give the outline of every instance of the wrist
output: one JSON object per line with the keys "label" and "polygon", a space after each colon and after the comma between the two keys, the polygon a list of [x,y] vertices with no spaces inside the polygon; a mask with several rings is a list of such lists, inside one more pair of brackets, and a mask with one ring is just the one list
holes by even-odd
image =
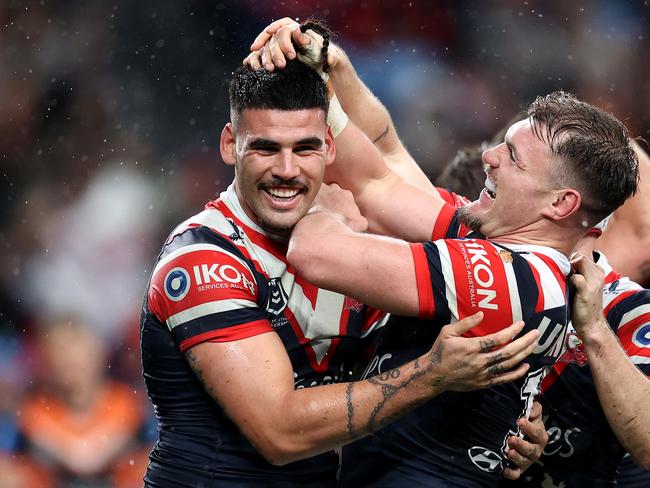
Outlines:
{"label": "wrist", "polygon": [[609,326],[604,317],[602,317],[593,322],[587,327],[581,328],[578,332],[582,340],[586,347],[599,347],[604,345],[609,341],[615,338]]}

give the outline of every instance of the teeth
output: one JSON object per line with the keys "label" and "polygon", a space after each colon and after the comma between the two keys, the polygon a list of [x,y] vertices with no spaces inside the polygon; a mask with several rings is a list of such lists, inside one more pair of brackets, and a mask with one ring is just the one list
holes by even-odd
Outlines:
{"label": "teeth", "polygon": [[270,188],[266,191],[275,197],[282,198],[291,198],[295,196],[300,192],[296,189],[276,188]]}
{"label": "teeth", "polygon": [[496,184],[488,177],[486,177],[485,184],[485,188],[489,190],[490,192],[494,194],[496,191]]}

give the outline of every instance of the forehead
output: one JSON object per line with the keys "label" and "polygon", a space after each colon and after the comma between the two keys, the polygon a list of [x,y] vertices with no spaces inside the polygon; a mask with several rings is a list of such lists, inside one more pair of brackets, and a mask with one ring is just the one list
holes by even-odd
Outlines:
{"label": "forehead", "polygon": [[327,127],[325,111],[317,108],[312,109],[292,110],[262,109],[245,109],[240,113],[236,122],[237,132],[248,138],[262,138],[279,142],[289,142],[307,137],[318,137],[323,138]]}
{"label": "forehead", "polygon": [[510,126],[505,135],[505,141],[514,147],[518,158],[527,166],[536,163],[549,162],[551,155],[549,146],[536,135],[530,117],[517,122]]}

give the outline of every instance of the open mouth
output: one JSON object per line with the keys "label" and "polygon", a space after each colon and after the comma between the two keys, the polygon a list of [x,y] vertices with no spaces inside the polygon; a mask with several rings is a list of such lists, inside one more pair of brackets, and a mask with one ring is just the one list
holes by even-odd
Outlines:
{"label": "open mouth", "polygon": [[485,189],[484,189],[486,193],[491,199],[495,199],[496,197],[496,190],[497,188],[495,183],[488,177],[486,177],[485,184]]}
{"label": "open mouth", "polygon": [[289,188],[285,187],[267,187],[262,189],[273,199],[277,201],[281,201],[286,202],[291,200],[304,191],[303,189],[293,187]]}

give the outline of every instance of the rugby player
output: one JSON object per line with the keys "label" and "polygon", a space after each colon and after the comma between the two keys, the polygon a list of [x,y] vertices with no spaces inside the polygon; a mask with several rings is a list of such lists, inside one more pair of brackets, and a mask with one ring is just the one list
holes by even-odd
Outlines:
{"label": "rugby player", "polygon": [[[444,328],[429,352],[383,376],[349,383],[351,365],[360,360],[363,340],[385,322],[384,314],[349,297],[315,287],[286,262],[287,241],[294,224],[306,213],[320,187],[325,169],[336,166],[334,142],[326,121],[328,101],[323,81],[309,68],[297,62],[274,74],[243,68],[234,73],[230,86],[231,120],[222,131],[220,145],[223,161],[235,167],[235,178],[230,187],[198,214],[181,223],[168,237],[155,264],[142,309],[141,340],[144,379],[159,422],[159,437],[150,456],[144,485],[153,487],[206,486],[335,486],[339,464],[338,447],[365,435],[444,390],[465,391],[516,379],[528,371],[528,365],[515,366],[534,348],[538,333],[532,332],[509,343],[524,327],[521,322],[487,337],[465,338],[460,336],[481,321],[481,313]],[[362,230],[366,221],[356,214],[347,223]],[[357,129],[355,144],[362,149],[364,137]],[[368,141],[364,153],[369,156],[377,149]],[[349,123],[346,130],[349,135],[355,128]]]}
{"label": "rugby player", "polygon": [[[566,304],[568,255],[586,230],[620,205],[636,188],[637,164],[625,127],[611,115],[560,92],[536,99],[529,109],[529,116],[510,127],[503,143],[483,153],[487,169],[486,187],[479,200],[458,210],[430,192],[407,187],[395,172],[374,168],[372,183],[360,188],[350,181],[350,189],[373,230],[404,237],[410,241],[422,241],[432,236],[461,236],[478,229],[491,239],[451,240],[425,244],[413,244],[361,234],[344,226],[345,215],[356,210],[337,201],[341,193],[334,188],[323,193],[321,205],[295,225],[289,249],[289,261],[321,286],[350,294],[395,313],[430,317],[440,322],[483,309],[493,320],[489,323],[506,325],[513,316],[525,318],[527,326],[544,330],[531,371],[515,390],[497,386],[490,391],[469,396],[443,395],[408,415],[380,435],[390,439],[383,448],[394,464],[377,466],[376,473],[387,467],[375,484],[382,487],[405,481],[425,486],[480,486],[497,483],[506,460],[508,433],[517,432],[516,419],[527,414],[547,368],[559,355],[568,323]],[[378,352],[371,374],[409,359],[418,350],[395,351],[390,344]],[[393,197],[377,210],[371,202],[386,193]],[[346,76],[343,69],[329,72],[338,94],[336,73]]]}

